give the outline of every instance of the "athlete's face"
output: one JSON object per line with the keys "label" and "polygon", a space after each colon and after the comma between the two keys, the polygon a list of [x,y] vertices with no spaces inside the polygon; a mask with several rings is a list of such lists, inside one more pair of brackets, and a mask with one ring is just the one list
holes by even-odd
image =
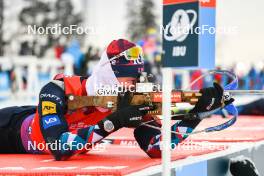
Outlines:
{"label": "athlete's face", "polygon": [[117,78],[120,84],[130,86],[131,85],[135,85],[136,83],[136,78],[130,77],[120,77],[118,78]]}

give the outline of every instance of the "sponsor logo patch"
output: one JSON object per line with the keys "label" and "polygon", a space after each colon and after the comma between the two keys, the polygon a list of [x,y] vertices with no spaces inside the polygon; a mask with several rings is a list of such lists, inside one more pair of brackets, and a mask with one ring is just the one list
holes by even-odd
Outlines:
{"label": "sponsor logo patch", "polygon": [[57,113],[56,108],[56,104],[52,102],[48,101],[43,101],[42,104],[42,115],[54,114]]}
{"label": "sponsor logo patch", "polygon": [[57,96],[52,94],[40,94],[40,99],[47,98],[51,98],[60,104],[62,104],[63,103],[60,97]]}
{"label": "sponsor logo patch", "polygon": [[58,116],[56,115],[50,115],[46,116],[42,118],[43,128],[46,129],[53,126],[58,125],[62,124],[61,123],[61,122]]}

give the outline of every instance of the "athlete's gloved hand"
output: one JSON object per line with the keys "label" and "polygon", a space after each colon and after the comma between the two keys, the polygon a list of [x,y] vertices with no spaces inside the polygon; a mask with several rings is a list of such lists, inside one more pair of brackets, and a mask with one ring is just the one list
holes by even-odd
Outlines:
{"label": "athlete's gloved hand", "polygon": [[128,106],[116,111],[108,116],[104,119],[98,123],[99,127],[107,133],[110,133],[119,129],[123,127],[136,127],[140,125],[143,119],[143,117],[148,111],[156,109],[154,108],[156,107],[145,105],[138,105],[134,106]]}
{"label": "athlete's gloved hand", "polygon": [[130,103],[132,99],[131,93],[129,92],[125,92],[122,94],[118,95],[118,99],[117,110],[120,110],[126,107],[130,106]]}
{"label": "athlete's gloved hand", "polygon": [[190,112],[192,113],[203,112],[207,112],[218,108],[223,107],[227,105],[232,103],[234,100],[235,99],[231,98],[228,100],[224,101],[223,95],[224,91],[222,87],[219,84],[215,83],[214,82],[213,87],[205,88],[204,88],[199,91],[202,95],[199,99],[195,106]]}

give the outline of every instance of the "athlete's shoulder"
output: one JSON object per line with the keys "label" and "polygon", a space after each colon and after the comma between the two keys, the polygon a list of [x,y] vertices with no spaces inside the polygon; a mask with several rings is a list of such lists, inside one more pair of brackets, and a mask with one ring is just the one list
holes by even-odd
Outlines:
{"label": "athlete's shoulder", "polygon": [[58,81],[62,81],[64,84],[64,89],[66,94],[81,95],[85,95],[87,94],[85,88],[86,81],[88,77],[82,76],[73,75],[69,76],[62,73],[55,75],[53,79],[54,80]]}
{"label": "athlete's shoulder", "polygon": [[70,79],[78,79],[79,77],[80,81],[82,81],[88,79],[88,76],[84,76],[72,75],[66,75],[62,73],[58,73],[60,74],[56,74],[53,78],[53,80],[58,80],[63,81],[65,78]]}

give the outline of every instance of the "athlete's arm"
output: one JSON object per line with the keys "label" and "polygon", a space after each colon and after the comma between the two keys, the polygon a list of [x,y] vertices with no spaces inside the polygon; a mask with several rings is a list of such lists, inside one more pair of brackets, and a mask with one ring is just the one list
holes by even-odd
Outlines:
{"label": "athlete's arm", "polygon": [[60,81],[53,81],[44,86],[40,92],[40,96],[39,100],[38,111],[40,121],[41,131],[43,136],[46,143],[59,143],[61,147],[54,148],[50,147],[49,148],[56,160],[65,160],[75,154],[81,153],[85,150],[80,150],[79,147],[86,145],[92,145],[101,140],[113,132],[123,127],[136,127],[141,123],[142,117],[146,114],[147,110],[151,110],[152,107],[141,105],[143,106],[129,106],[122,108],[115,112],[111,114],[101,121],[96,125],[81,129],[71,132],[68,131],[68,125],[64,117],[67,110],[64,91]]}
{"label": "athlete's arm", "polygon": [[[129,106],[125,108],[119,110],[109,115],[104,119],[98,122],[98,124],[94,126],[89,126],[89,127],[77,130],[73,133],[69,132],[64,132],[60,137],[61,142],[64,146],[68,146],[66,150],[61,149],[60,153],[63,157],[56,159],[59,160],[64,160],[71,156],[75,154],[81,153],[85,151],[96,143],[100,141],[107,136],[117,130],[123,127],[134,127],[138,126],[141,122],[143,117],[146,113],[151,107],[143,105],[138,106]],[[81,146],[86,146],[82,149],[80,149]]]}

